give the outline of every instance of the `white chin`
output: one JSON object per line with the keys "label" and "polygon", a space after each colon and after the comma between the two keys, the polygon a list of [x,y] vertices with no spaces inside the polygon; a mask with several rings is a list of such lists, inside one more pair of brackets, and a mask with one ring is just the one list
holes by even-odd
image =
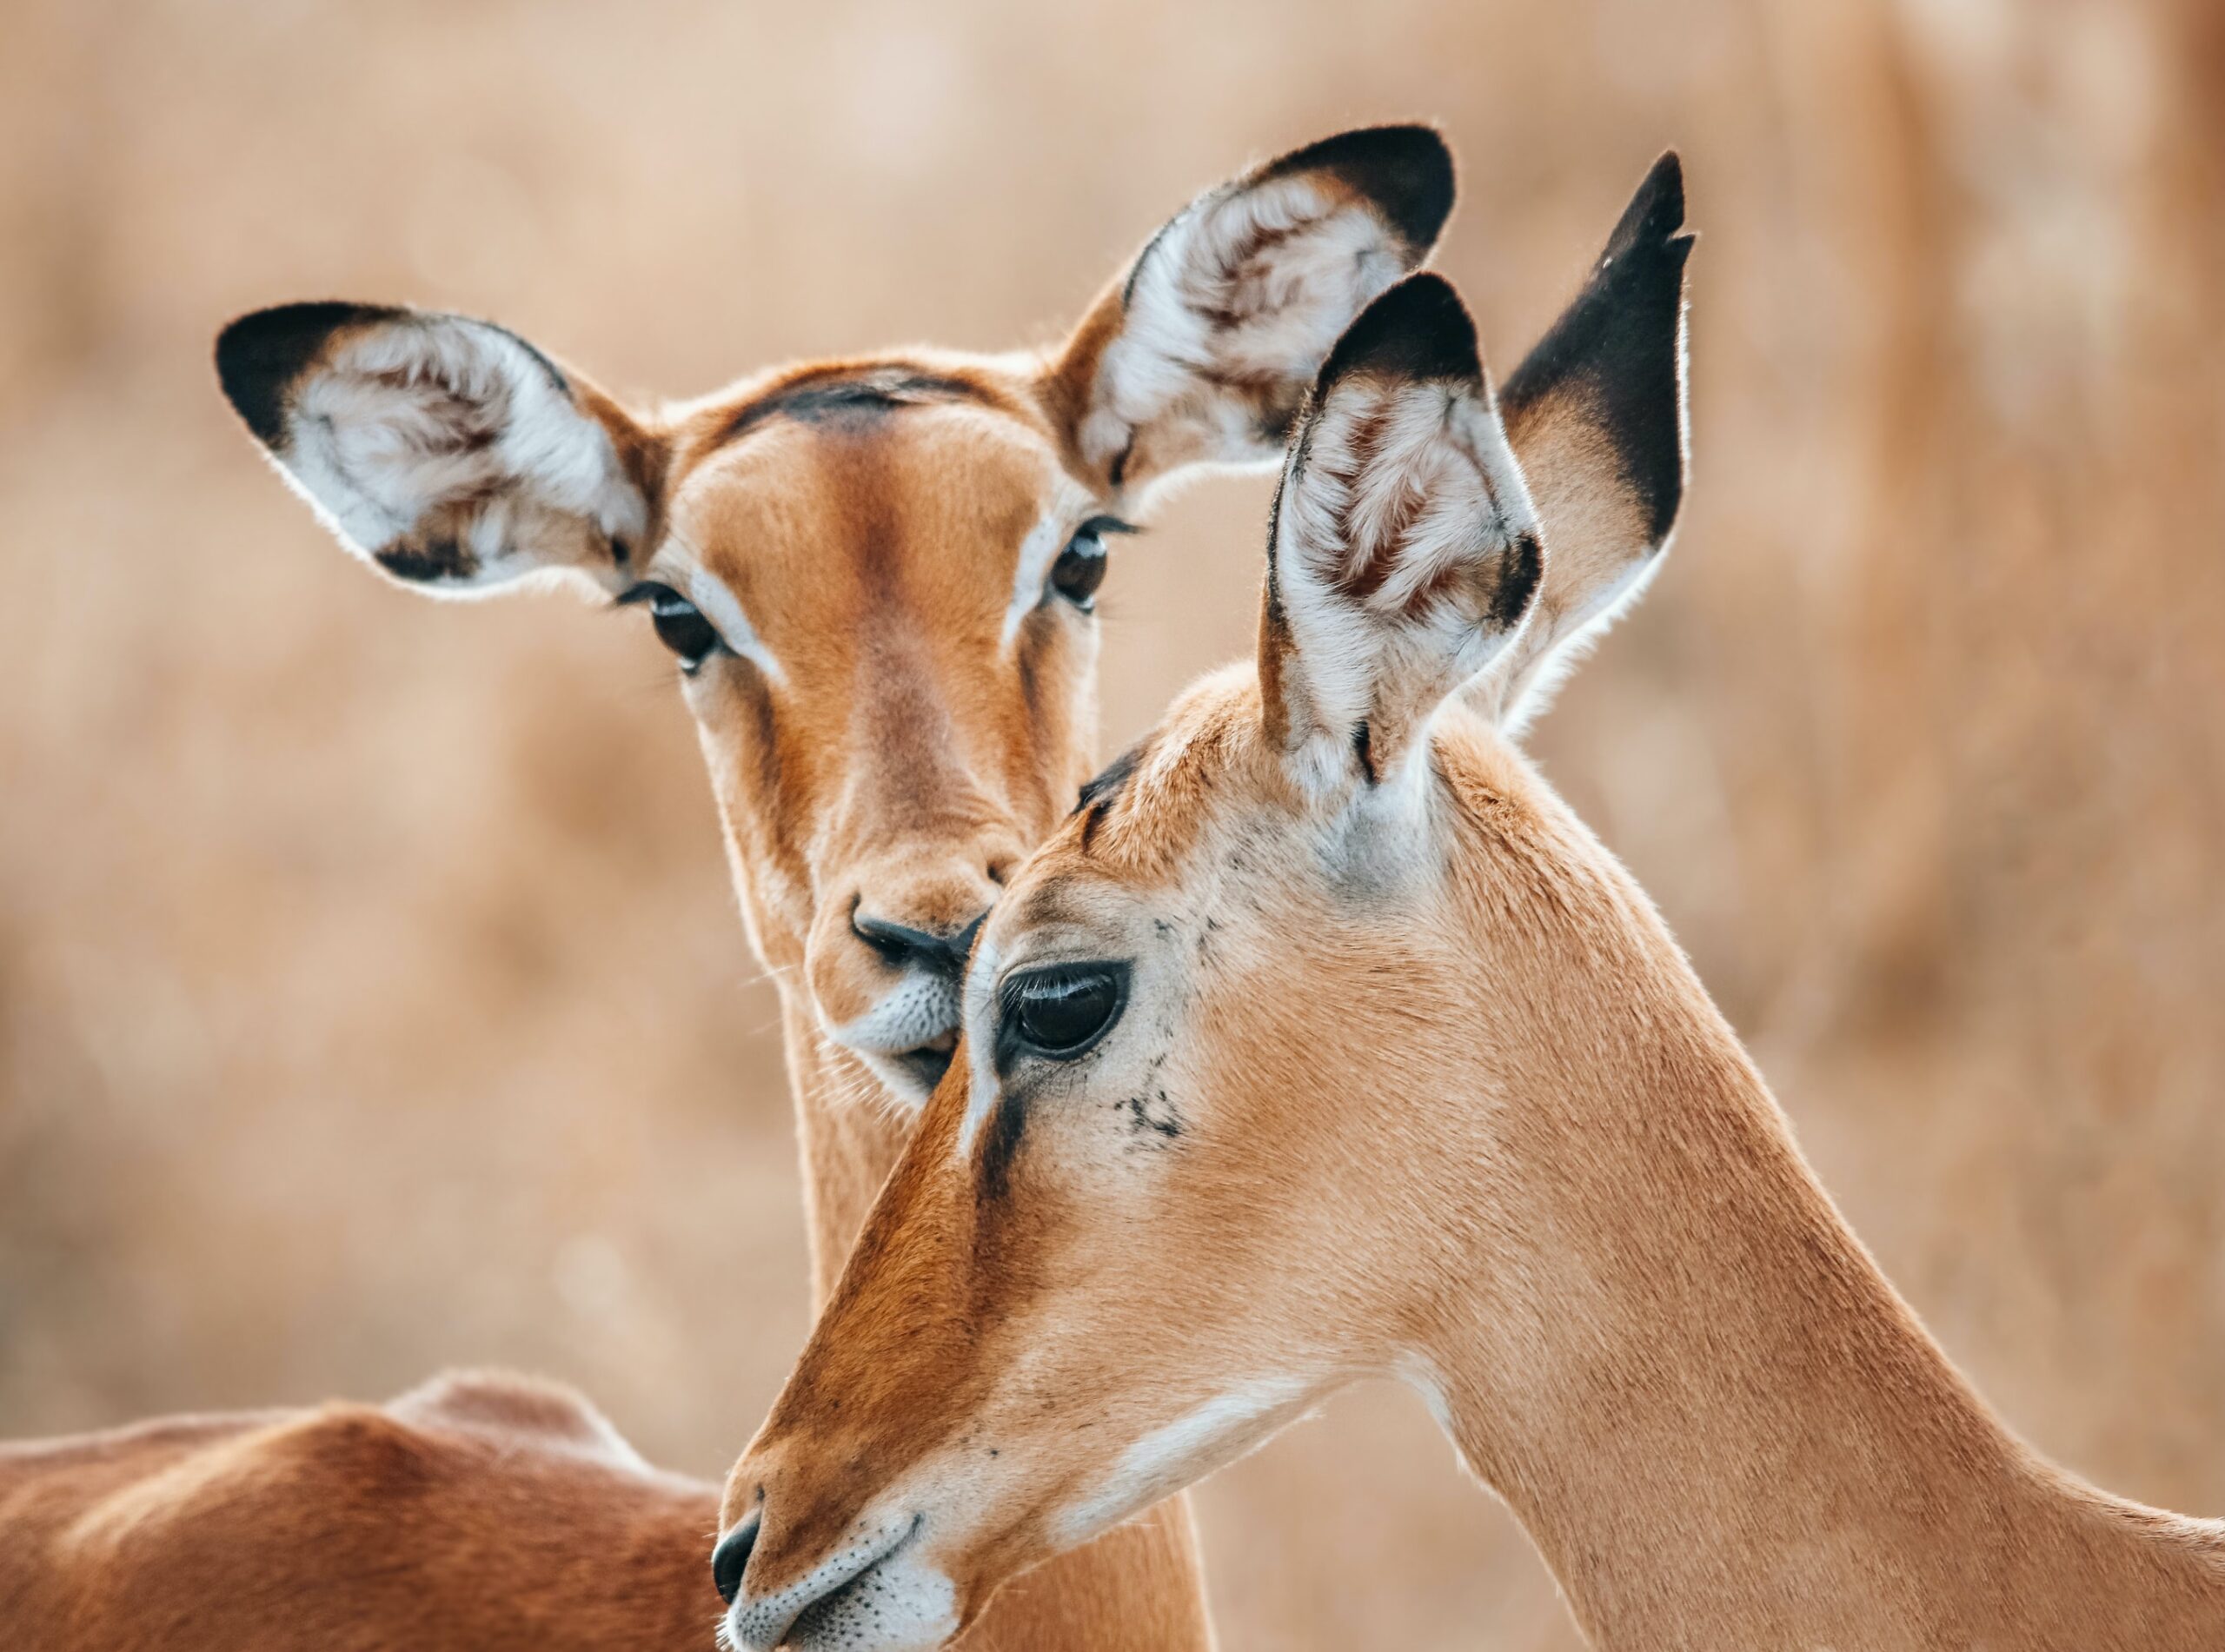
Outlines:
{"label": "white chin", "polygon": [[[945,1643],[957,1630],[953,1588],[942,1573],[900,1554],[871,1569],[829,1598],[806,1609],[780,1643],[794,1652],[927,1652]],[[740,1607],[729,1615],[727,1635],[731,1646],[744,1646],[736,1621]]]}
{"label": "white chin", "polygon": [[857,1052],[867,1066],[885,1088],[889,1103],[909,1115],[921,1110],[933,1090],[922,1075],[900,1058],[878,1052]]}

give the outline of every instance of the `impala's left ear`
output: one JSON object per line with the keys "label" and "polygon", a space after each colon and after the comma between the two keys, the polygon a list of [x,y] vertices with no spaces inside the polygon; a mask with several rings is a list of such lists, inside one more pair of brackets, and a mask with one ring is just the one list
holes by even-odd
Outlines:
{"label": "impala's left ear", "polygon": [[521,338],[488,322],[398,307],[325,302],[282,305],[240,317],[220,335],[215,355],[222,391],[269,455],[345,547],[393,578],[434,594],[480,594],[534,574],[562,575],[613,593],[624,589],[648,544],[665,464],[663,441],[581,375],[565,371]]}
{"label": "impala's left ear", "polygon": [[1259,662],[1264,716],[1304,785],[1317,788],[1353,775],[1370,787],[1393,776],[1409,760],[1437,707],[1504,652],[1526,619],[1545,566],[1535,513],[1484,372],[1474,327],[1452,286],[1438,275],[1412,275],[1374,302],[1338,342],[1325,365],[1287,461],[1273,514]]}
{"label": "impala's left ear", "polygon": [[1285,155],[1202,196],[1162,228],[1089,312],[1042,379],[1042,397],[1079,466],[1112,494],[1134,496],[1171,474],[1196,465],[1267,463],[1281,457],[1294,419],[1330,348],[1369,302],[1427,257],[1453,204],[1455,172],[1445,140],[1426,125],[1394,125],[1349,130]]}
{"label": "impala's left ear", "polygon": [[1680,511],[1689,463],[1684,269],[1695,237],[1684,227],[1684,199],[1679,160],[1672,151],[1657,160],[1625,210],[1581,292],[1508,379],[1499,397],[1502,417],[1544,526],[1551,553],[1535,614],[1518,640],[1473,685],[1469,700],[1516,734],[1548,703],[1553,688],[1615,620],[1637,600],[1659,565]]}

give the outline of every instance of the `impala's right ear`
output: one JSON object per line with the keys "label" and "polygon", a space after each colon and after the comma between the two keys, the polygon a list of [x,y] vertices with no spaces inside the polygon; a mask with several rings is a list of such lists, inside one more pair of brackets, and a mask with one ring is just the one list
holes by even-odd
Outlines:
{"label": "impala's right ear", "polygon": [[1425,125],[1397,125],[1351,130],[1286,155],[1201,196],[1159,231],[1088,314],[1044,379],[1044,396],[1080,466],[1112,494],[1137,491],[1186,466],[1269,462],[1279,456],[1315,375],[1338,338],[1370,301],[1428,257],[1455,198],[1452,160],[1441,136]]}
{"label": "impala's right ear", "polygon": [[599,390],[561,370],[520,337],[484,322],[405,309],[316,302],[262,309],[232,322],[216,342],[216,366],[224,394],[285,476],[346,547],[396,579],[439,594],[477,594],[535,572],[567,572],[615,591],[647,547],[665,463],[661,443]]}

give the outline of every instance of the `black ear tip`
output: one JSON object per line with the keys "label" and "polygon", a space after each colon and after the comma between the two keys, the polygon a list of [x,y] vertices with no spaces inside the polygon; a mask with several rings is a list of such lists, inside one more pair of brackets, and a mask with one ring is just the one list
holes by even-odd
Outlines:
{"label": "black ear tip", "polygon": [[1570,397],[1580,417],[1603,437],[1644,520],[1649,544],[1662,543],[1681,508],[1687,435],[1682,415],[1684,365],[1681,341],[1685,266],[1695,237],[1684,225],[1684,202],[1681,161],[1673,150],[1657,160],[1625,209],[1584,289],[1501,387],[1501,403],[1513,423],[1525,408],[1558,394]]}
{"label": "black ear tip", "polygon": [[1680,244],[1688,249],[1691,236],[1684,231],[1685,200],[1682,162],[1677,150],[1667,150],[1652,164],[1611,236],[1603,263],[1646,248]]}
{"label": "black ear tip", "polygon": [[1354,129],[1317,142],[1270,163],[1260,174],[1264,180],[1312,170],[1329,171],[1373,202],[1418,257],[1433,246],[1451,209],[1458,188],[1452,153],[1440,132],[1426,123],[1408,123]]}
{"label": "black ear tip", "polygon": [[1373,301],[1341,337],[1321,371],[1320,382],[1324,388],[1348,374],[1363,371],[1404,378],[1471,381],[1481,378],[1482,364],[1475,326],[1453,285],[1438,274],[1425,272],[1403,279]]}
{"label": "black ear tip", "polygon": [[284,441],[284,400],[286,393],[339,327],[399,313],[388,309],[336,301],[320,301],[282,305],[253,312],[232,322],[219,334],[214,352],[218,376],[223,393],[259,441],[275,449]]}

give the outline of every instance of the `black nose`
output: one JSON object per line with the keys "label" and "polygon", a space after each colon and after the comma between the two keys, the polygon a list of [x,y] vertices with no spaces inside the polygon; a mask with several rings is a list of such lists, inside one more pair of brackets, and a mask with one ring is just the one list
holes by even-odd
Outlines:
{"label": "black nose", "polygon": [[722,1601],[731,1607],[738,1596],[746,1568],[760,1529],[760,1512],[754,1509],[745,1519],[726,1533],[714,1548],[713,1561],[714,1582]]}
{"label": "black nose", "polygon": [[903,966],[924,968],[955,979],[962,972],[973,943],[987,913],[980,914],[960,932],[950,935],[940,935],[871,916],[860,910],[853,912],[852,920],[854,932],[891,963]]}

